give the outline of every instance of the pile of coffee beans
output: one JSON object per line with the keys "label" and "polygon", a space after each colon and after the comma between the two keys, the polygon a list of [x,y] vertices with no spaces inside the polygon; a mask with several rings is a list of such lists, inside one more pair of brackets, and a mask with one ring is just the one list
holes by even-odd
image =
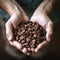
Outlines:
{"label": "pile of coffee beans", "polygon": [[32,23],[34,22],[28,21],[21,21],[21,22],[14,30],[14,34],[15,40],[22,44],[23,47],[28,48],[36,48],[38,45],[40,43],[45,40],[46,40],[46,32],[42,26],[41,26],[36,22]]}

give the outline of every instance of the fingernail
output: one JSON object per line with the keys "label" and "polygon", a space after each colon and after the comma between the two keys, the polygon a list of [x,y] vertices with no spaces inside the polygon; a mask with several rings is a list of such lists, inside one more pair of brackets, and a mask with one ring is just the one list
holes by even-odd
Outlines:
{"label": "fingernail", "polygon": [[27,49],[25,48],[23,48],[22,52],[26,54],[27,53]]}
{"label": "fingernail", "polygon": [[37,47],[35,50],[36,54],[38,51]]}
{"label": "fingernail", "polygon": [[30,54],[28,51],[27,53],[28,57]]}

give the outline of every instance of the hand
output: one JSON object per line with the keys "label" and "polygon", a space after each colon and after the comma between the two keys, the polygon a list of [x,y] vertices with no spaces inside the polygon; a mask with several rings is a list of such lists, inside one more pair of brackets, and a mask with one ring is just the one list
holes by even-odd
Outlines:
{"label": "hand", "polygon": [[29,18],[25,15],[18,14],[17,12],[13,14],[7,22],[6,25],[6,35],[8,40],[11,45],[15,47],[19,50],[26,54],[27,50],[27,49],[22,47],[22,46],[19,42],[15,41],[13,35],[14,37],[13,32],[13,28],[17,28],[16,27],[20,22],[22,20],[29,20]]}
{"label": "hand", "polygon": [[37,22],[38,23],[45,29],[47,33],[46,34],[46,40],[41,43],[37,46],[38,47],[34,49],[35,54],[36,53],[40,51],[38,50],[44,49],[50,42],[53,30],[53,24],[49,18],[45,13],[39,12],[41,13],[35,14],[31,17],[31,21],[33,22]]}

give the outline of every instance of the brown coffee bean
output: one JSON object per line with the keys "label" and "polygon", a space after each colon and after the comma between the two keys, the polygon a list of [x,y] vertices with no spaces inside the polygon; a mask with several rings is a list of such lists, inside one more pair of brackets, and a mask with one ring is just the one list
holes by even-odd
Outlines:
{"label": "brown coffee bean", "polygon": [[21,32],[17,32],[17,35],[20,36],[21,34]]}
{"label": "brown coffee bean", "polygon": [[21,32],[20,28],[19,30],[18,28],[18,32]]}
{"label": "brown coffee bean", "polygon": [[21,43],[21,40],[17,41],[20,43]]}
{"label": "brown coffee bean", "polygon": [[[21,21],[19,25],[14,29],[14,34],[15,40],[16,40],[23,45],[22,46],[22,47],[27,48],[28,52],[29,50],[32,55],[34,53],[32,52],[33,50],[34,49],[42,42],[45,40],[46,40],[46,32],[43,27],[36,22],[32,23],[34,22],[28,21]],[[32,47],[32,51],[31,49]]]}
{"label": "brown coffee bean", "polygon": [[20,36],[19,38],[20,40],[24,39],[24,36]]}
{"label": "brown coffee bean", "polygon": [[27,44],[29,43],[24,43],[25,46],[29,45]]}
{"label": "brown coffee bean", "polygon": [[33,46],[36,42],[36,40],[32,40],[31,43]]}
{"label": "brown coffee bean", "polygon": [[25,43],[25,40],[21,40],[21,44]]}
{"label": "brown coffee bean", "polygon": [[26,30],[22,30],[20,33],[21,36],[25,31]]}
{"label": "brown coffee bean", "polygon": [[29,42],[30,42],[30,38],[26,38],[26,41]]}
{"label": "brown coffee bean", "polygon": [[17,42],[19,38],[18,37],[17,35],[16,38]]}

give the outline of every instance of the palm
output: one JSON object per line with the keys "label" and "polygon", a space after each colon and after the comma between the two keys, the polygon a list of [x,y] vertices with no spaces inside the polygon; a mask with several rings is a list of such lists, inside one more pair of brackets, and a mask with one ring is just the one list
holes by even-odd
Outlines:
{"label": "palm", "polygon": [[45,46],[47,46],[51,39],[52,32],[53,26],[53,25],[48,16],[44,14],[42,14],[38,15],[32,16],[31,21],[39,23],[46,31],[47,32],[46,35],[46,40],[39,44],[35,50],[35,52],[39,52],[38,51],[45,48]]}
{"label": "palm", "polygon": [[11,16],[11,18],[7,21],[6,26],[6,35],[8,40],[11,45],[15,47],[19,50],[26,54],[27,50],[27,49],[22,47],[22,45],[18,42],[14,40],[14,38],[13,29],[17,27],[16,26],[20,23],[21,20],[29,20],[27,16],[26,15],[22,16],[23,17],[16,15],[18,14],[13,14],[15,15]]}

